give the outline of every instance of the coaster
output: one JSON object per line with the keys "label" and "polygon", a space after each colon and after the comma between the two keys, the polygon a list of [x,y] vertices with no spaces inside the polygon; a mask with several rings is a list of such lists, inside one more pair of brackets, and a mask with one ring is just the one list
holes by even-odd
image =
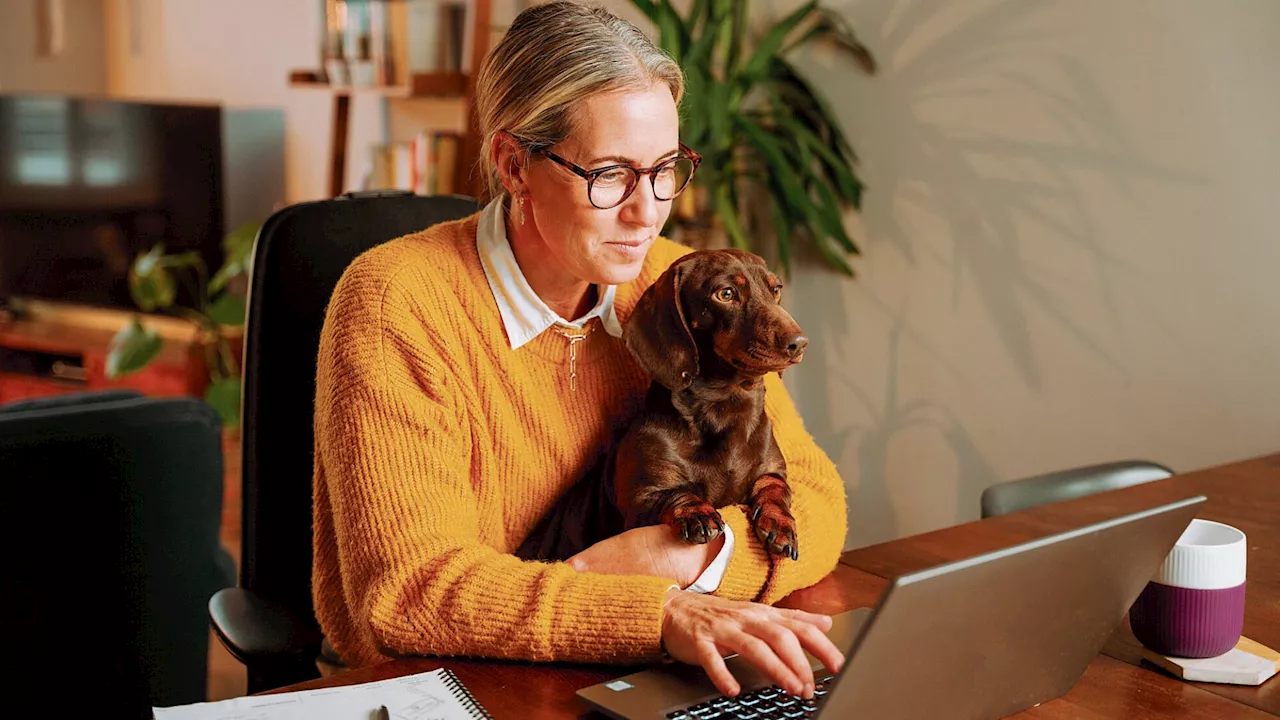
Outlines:
{"label": "coaster", "polygon": [[1234,649],[1218,657],[1197,659],[1181,658],[1161,655],[1144,647],[1142,651],[1143,658],[1178,677],[1189,681],[1258,686],[1280,671],[1280,653],[1242,636]]}

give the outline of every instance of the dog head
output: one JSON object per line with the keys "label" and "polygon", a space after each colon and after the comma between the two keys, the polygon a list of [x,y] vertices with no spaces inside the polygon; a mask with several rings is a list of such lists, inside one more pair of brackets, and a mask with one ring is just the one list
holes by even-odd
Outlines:
{"label": "dog head", "polygon": [[793,318],[780,304],[782,284],[759,256],[740,250],[710,250],[691,253],[674,262],[641,297],[624,330],[624,341],[637,361],[653,380],[676,392],[685,389],[698,377],[718,379],[757,378],[771,372],[780,372],[801,360],[808,341]]}

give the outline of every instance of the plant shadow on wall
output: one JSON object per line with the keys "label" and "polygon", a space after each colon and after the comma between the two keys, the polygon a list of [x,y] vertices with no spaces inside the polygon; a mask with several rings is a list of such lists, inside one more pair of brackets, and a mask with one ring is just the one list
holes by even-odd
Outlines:
{"label": "plant shadow on wall", "polygon": [[[964,289],[972,289],[1023,383],[1039,391],[1044,379],[1032,348],[1031,317],[1044,318],[1125,380],[1128,372],[1099,333],[1121,330],[1120,298],[1139,270],[1103,246],[1105,235],[1094,222],[1085,185],[1108,181],[1123,195],[1140,182],[1194,184],[1202,179],[1143,158],[1102,89],[1085,65],[1060,49],[1072,31],[1062,29],[1066,3],[1049,0],[1011,0],[958,10],[955,4],[916,0],[862,0],[842,6],[838,13],[853,20],[880,63],[878,76],[859,91],[832,94],[832,110],[846,125],[859,127],[867,177],[875,200],[865,204],[866,242],[887,244],[916,266],[925,255],[950,271],[952,304],[958,306]],[[893,436],[917,422],[920,413],[937,413],[960,471],[957,520],[976,515],[979,490],[999,480],[949,410],[904,402],[896,397],[901,333],[938,360],[944,355],[908,332],[905,317],[894,320],[885,408],[875,412],[866,376],[846,360],[850,353],[826,352],[829,362],[821,373],[800,373],[795,380],[806,417],[839,418],[852,391],[868,409],[871,427],[846,426],[823,445],[837,458],[856,437],[860,472],[857,504],[871,498],[877,512],[888,511],[889,481],[884,463]],[[817,289],[796,288],[822,310],[805,319],[816,334],[834,345],[847,339],[852,324],[846,304],[891,307],[862,285],[835,288],[841,299],[819,298]],[[1023,138],[956,124],[973,105],[1001,98],[1038,121]],[[1096,294],[1112,324],[1110,329],[1086,322],[1074,301],[1084,289]],[[1091,277],[1062,277],[1033,258],[1066,251]],[[798,70],[833,78],[837,64],[813,52],[796,59]],[[814,285],[830,289],[837,283],[810,275]],[[921,218],[929,222],[929,233],[912,226]],[[930,241],[949,238],[949,247]]]}

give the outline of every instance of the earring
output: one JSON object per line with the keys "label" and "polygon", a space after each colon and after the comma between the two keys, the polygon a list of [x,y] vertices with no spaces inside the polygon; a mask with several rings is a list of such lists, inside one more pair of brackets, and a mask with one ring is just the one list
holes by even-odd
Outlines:
{"label": "earring", "polygon": [[517,221],[522,227],[525,223],[524,202],[524,195],[517,195]]}

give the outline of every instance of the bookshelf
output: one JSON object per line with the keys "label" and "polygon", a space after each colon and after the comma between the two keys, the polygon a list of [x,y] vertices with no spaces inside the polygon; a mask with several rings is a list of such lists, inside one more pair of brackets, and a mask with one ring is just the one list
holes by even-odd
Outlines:
{"label": "bookshelf", "polygon": [[[350,111],[353,97],[389,103],[427,99],[460,103],[465,120],[450,167],[452,192],[481,197],[484,179],[470,170],[476,166],[481,142],[471,108],[475,90],[475,70],[479,68],[491,41],[492,0],[325,0],[325,35],[321,43],[321,64],[317,69],[292,70],[287,83],[293,90],[328,93],[332,96],[329,177],[329,194],[334,197],[342,193],[350,148],[349,143]],[[410,70],[408,25],[413,7],[421,12],[424,7],[457,13],[441,17],[440,34],[434,39],[457,67],[420,71]],[[339,55],[350,61],[342,71],[348,74],[339,82],[331,82],[332,61]],[[357,23],[351,20],[354,10],[371,13],[360,17],[373,19],[363,26],[367,33],[351,30]],[[366,77],[356,78],[356,65],[365,65]],[[384,38],[381,42],[369,38]]]}

